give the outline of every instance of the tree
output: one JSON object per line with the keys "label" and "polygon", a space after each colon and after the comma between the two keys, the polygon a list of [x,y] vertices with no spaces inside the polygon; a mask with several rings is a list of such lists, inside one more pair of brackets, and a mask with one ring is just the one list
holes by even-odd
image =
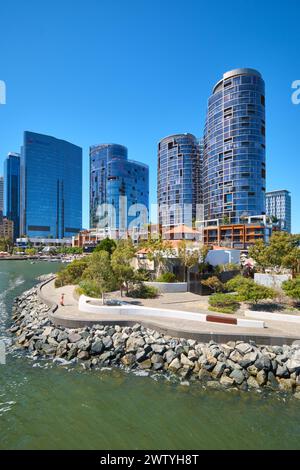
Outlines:
{"label": "tree", "polygon": [[217,292],[223,292],[224,290],[224,285],[216,276],[212,276],[205,280],[201,280],[201,284],[208,287],[216,293]]}
{"label": "tree", "polygon": [[297,277],[283,282],[282,284],[282,288],[285,294],[298,302],[300,301],[300,276]]}
{"label": "tree", "polygon": [[169,258],[174,256],[174,251],[170,242],[160,237],[156,239],[151,238],[143,245],[147,250],[147,256],[149,260],[154,261],[155,268],[157,272],[156,273],[158,277],[165,271],[167,263]]}
{"label": "tree", "polygon": [[222,221],[222,225],[228,225],[230,224],[230,220],[229,216],[225,215],[224,214]]}
{"label": "tree", "polygon": [[110,257],[116,248],[116,242],[113,240],[107,237],[98,244],[94,250],[94,252],[102,251],[106,251],[109,253]]}
{"label": "tree", "polygon": [[58,272],[55,282],[55,286],[58,287],[71,284],[77,284],[81,281],[83,274],[85,270],[88,266],[88,257],[79,260],[75,260]]}
{"label": "tree", "polygon": [[189,280],[190,269],[195,266],[199,262],[200,254],[199,250],[193,250],[192,247],[193,243],[188,243],[184,240],[183,240],[179,242],[178,251],[178,257],[182,264],[184,268],[184,283],[186,280],[186,272],[187,270],[188,278],[188,282]]}
{"label": "tree", "polygon": [[82,277],[83,280],[90,280],[95,282],[99,291],[102,295],[102,302],[104,305],[104,296],[105,292],[110,291],[114,289],[116,284],[113,271],[111,265],[110,257],[108,252],[103,250],[104,251],[95,252],[90,256],[88,258],[88,266],[84,271]]}
{"label": "tree", "polygon": [[13,242],[8,238],[3,237],[1,238],[0,239],[0,251],[9,252],[11,252],[13,248]]}
{"label": "tree", "polygon": [[261,268],[264,273],[265,269],[269,266],[268,250],[267,247],[264,242],[263,240],[257,240],[254,244],[253,246],[249,247],[248,253],[250,258],[252,258],[255,262],[259,268]]}
{"label": "tree", "polygon": [[290,269],[294,276],[300,269],[300,246],[300,235],[292,235],[286,232],[279,231],[281,232],[275,232],[270,239],[269,245],[266,245],[262,240],[258,240],[253,246],[249,248],[249,256],[252,257],[259,267],[265,270],[266,267],[275,268],[282,268],[284,267]]}
{"label": "tree", "polygon": [[33,247],[31,248],[26,248],[25,251],[26,255],[27,255],[31,256],[36,255],[37,251],[37,249]]}
{"label": "tree", "polygon": [[111,257],[111,263],[113,271],[117,279],[117,281],[120,287],[121,297],[123,293],[123,285],[125,284],[126,289],[126,293],[128,294],[129,288],[130,283],[135,280],[135,273],[133,268],[130,263],[133,259],[135,255],[135,249],[131,241],[132,240],[120,240],[118,244]]}
{"label": "tree", "polygon": [[300,273],[300,249],[297,247],[295,247],[287,254],[282,258],[282,266],[291,270],[293,278],[298,274]]}

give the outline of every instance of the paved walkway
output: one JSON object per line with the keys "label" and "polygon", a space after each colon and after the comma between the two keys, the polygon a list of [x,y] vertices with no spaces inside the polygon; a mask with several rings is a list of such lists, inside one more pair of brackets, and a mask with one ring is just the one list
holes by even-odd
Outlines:
{"label": "paved walkway", "polygon": [[[279,344],[290,343],[300,338],[300,325],[276,321],[265,321],[266,329],[240,327],[232,325],[184,320],[157,317],[153,319],[125,314],[119,315],[109,312],[101,314],[80,312],[78,308],[78,303],[74,295],[74,286],[66,286],[55,289],[53,281],[46,283],[41,289],[39,294],[47,304],[58,304],[62,293],[65,293],[65,306],[57,309],[51,316],[52,321],[58,325],[74,328],[91,325],[97,323],[128,325],[138,322],[146,326],[170,335],[193,338],[203,341],[211,339],[222,342],[239,339],[247,340],[252,339],[261,344]],[[191,293],[180,293],[176,294],[162,294],[156,299],[140,299],[140,305],[170,309],[197,312],[206,314],[213,313],[203,309],[203,298]],[[123,298],[133,303],[133,298]],[[238,317],[243,317],[243,313],[238,313]],[[217,314],[228,318],[228,315]],[[110,298],[117,295],[109,295]]]}

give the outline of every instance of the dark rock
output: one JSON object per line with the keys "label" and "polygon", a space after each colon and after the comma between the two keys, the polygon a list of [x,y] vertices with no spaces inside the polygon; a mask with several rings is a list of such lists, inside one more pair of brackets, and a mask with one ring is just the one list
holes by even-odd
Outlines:
{"label": "dark rock", "polygon": [[254,364],[257,369],[260,370],[264,369],[263,370],[267,371],[271,370],[272,366],[270,358],[265,355],[262,355],[256,360]]}
{"label": "dark rock", "polygon": [[97,338],[92,344],[91,347],[91,353],[94,354],[101,354],[104,349],[103,341]]}
{"label": "dark rock", "polygon": [[138,352],[137,350],[136,357],[136,361],[139,362],[143,362],[147,357],[147,355],[144,350],[139,350]]}
{"label": "dark rock", "polygon": [[113,346],[113,342],[110,336],[107,336],[102,338],[102,342],[105,348],[106,349],[108,350],[109,349]]}
{"label": "dark rock", "polygon": [[268,382],[267,382],[270,387],[274,388],[278,388],[278,383],[275,376],[273,372],[270,371],[268,374]]}

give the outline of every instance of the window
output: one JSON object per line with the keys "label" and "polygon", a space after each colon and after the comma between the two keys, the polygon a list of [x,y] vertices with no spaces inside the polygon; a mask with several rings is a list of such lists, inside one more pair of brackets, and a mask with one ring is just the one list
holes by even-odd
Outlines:
{"label": "window", "polygon": [[261,95],[261,103],[264,107],[265,105],[265,96],[263,95]]}
{"label": "window", "polygon": [[224,201],[226,204],[231,203],[232,203],[232,194],[226,194],[224,197]]}

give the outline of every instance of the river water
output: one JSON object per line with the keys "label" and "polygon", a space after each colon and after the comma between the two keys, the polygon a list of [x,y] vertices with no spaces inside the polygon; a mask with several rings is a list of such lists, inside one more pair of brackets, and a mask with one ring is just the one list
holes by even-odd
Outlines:
{"label": "river water", "polygon": [[[0,449],[300,449],[300,401],[290,397],[268,393],[245,393],[207,390],[198,383],[189,387],[185,387],[169,382],[160,375],[152,377],[138,376],[117,370],[85,371],[78,368],[63,367],[44,361],[33,361],[21,354],[8,354],[6,365],[0,365]],[[32,265],[27,261],[0,261],[0,338],[6,338],[5,328],[10,325],[11,309],[13,298],[36,283],[36,276],[55,271],[60,267],[57,263],[38,262]]]}

